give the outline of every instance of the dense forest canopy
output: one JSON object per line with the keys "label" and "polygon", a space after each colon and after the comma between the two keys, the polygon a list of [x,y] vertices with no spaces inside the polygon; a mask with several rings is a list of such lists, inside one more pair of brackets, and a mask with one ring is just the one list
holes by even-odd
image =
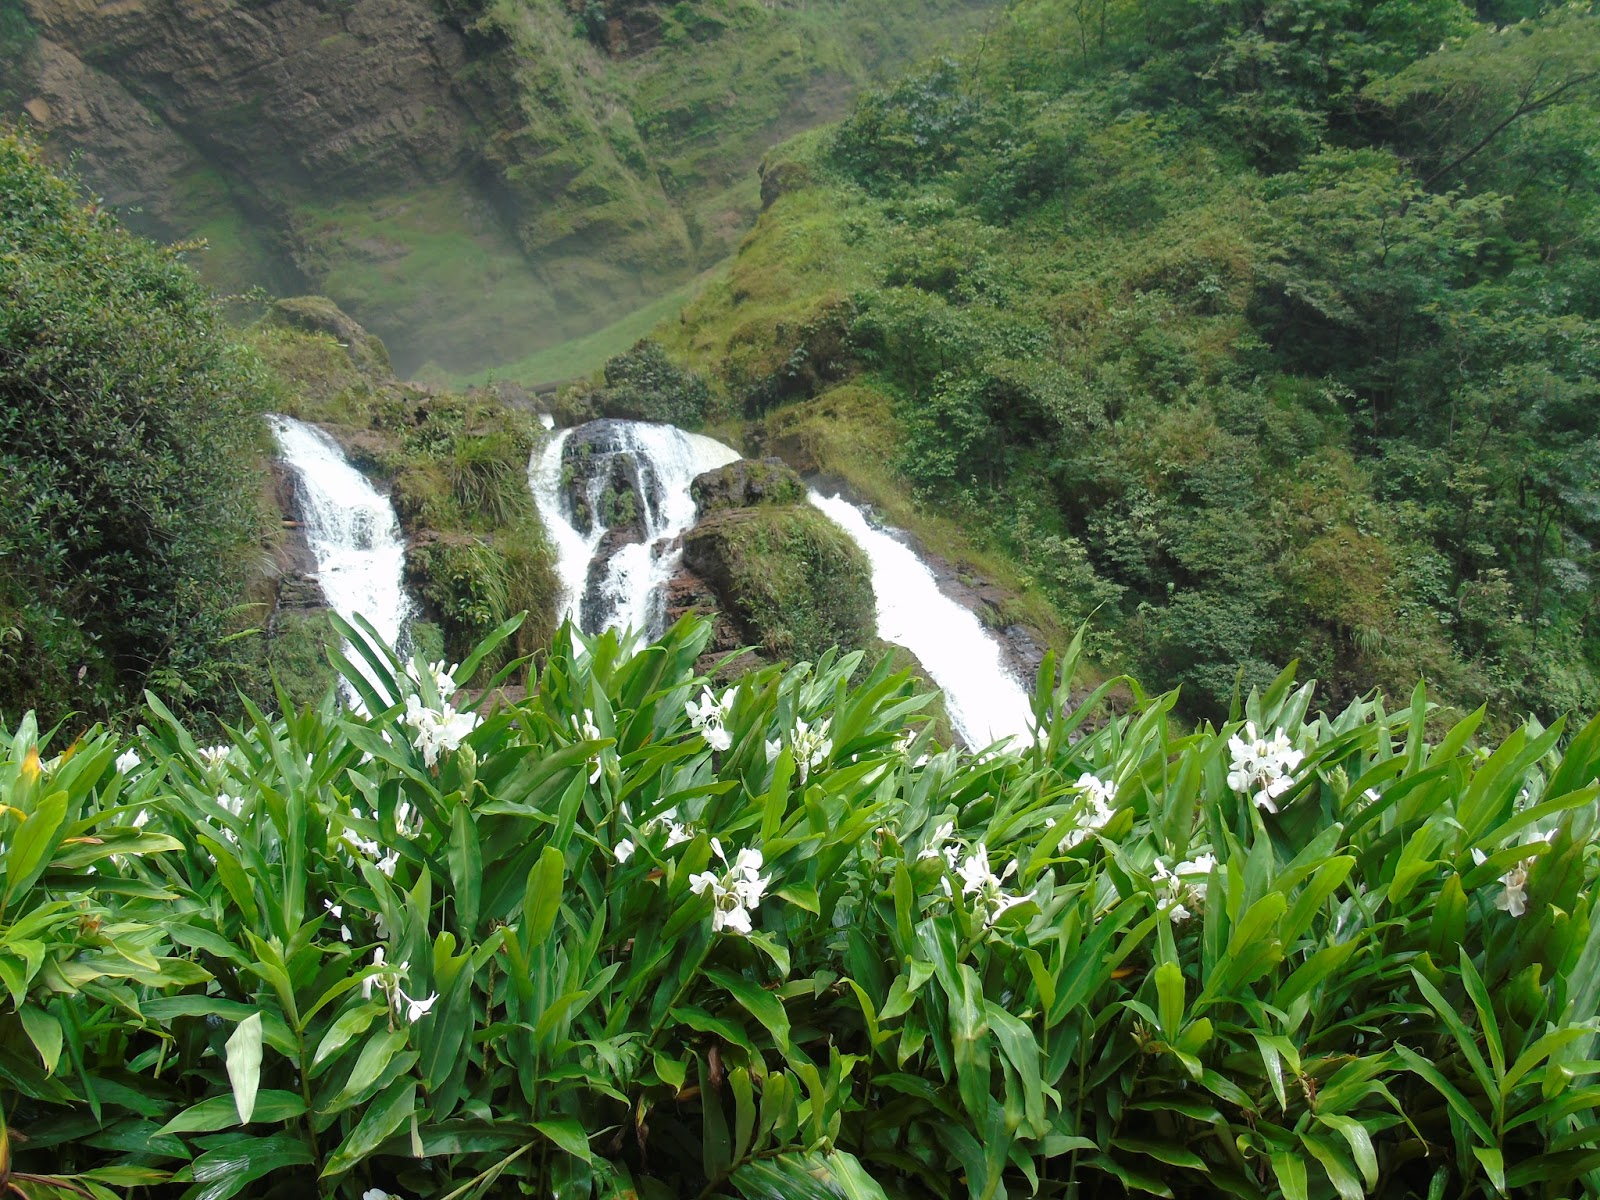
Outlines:
{"label": "dense forest canopy", "polygon": [[1600,23],[1589,6],[1284,2],[1018,2],[975,49],[862,98],[835,133],[778,150],[765,168],[775,199],[726,281],[690,309],[677,341],[685,354],[716,371],[748,417],[827,441],[817,414],[846,412],[898,446],[897,481],[1011,560],[1070,618],[1093,614],[1099,652],[1185,687],[1186,705],[1207,716],[1296,657],[1340,696],[1428,676],[1457,702],[1552,713],[1596,704],[1595,544],[1600,528],[1597,320],[1600,316]]}

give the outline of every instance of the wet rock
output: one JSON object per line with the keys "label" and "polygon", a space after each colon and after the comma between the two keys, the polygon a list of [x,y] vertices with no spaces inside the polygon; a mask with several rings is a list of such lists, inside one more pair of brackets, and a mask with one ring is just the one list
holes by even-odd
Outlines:
{"label": "wet rock", "polygon": [[875,634],[875,602],[867,559],[843,531],[809,505],[761,506],[716,511],[684,535],[683,564],[709,585],[746,641],[758,645],[773,659],[813,659],[833,644],[851,648],[867,645]]}
{"label": "wet rock", "polygon": [[719,662],[748,644],[737,624],[723,611],[720,597],[710,585],[692,570],[681,564],[665,588],[665,621],[669,625],[691,612],[709,617],[712,622],[712,636],[696,665],[697,673],[727,678],[742,674],[763,664],[765,660],[756,650],[750,650],[716,670]]}
{"label": "wet rock", "polygon": [[696,507],[697,517],[701,519],[719,510],[765,504],[797,504],[805,501],[805,486],[798,474],[776,457],[760,459],[742,459],[696,477],[690,488]]}
{"label": "wet rock", "polygon": [[276,610],[312,610],[326,607],[326,601],[317,578],[316,560],[307,540],[301,517],[303,508],[299,494],[300,488],[299,476],[282,462],[275,460],[271,463],[272,499],[280,517],[280,531],[270,544],[271,563],[270,574],[273,578],[273,594]]}

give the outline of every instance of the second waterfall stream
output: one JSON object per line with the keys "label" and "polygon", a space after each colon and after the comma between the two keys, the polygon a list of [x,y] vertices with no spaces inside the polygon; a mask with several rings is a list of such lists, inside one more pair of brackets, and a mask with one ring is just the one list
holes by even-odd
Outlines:
{"label": "second waterfall stream", "polygon": [[404,588],[405,543],[393,507],[360,471],[351,466],[337,443],[321,429],[286,416],[272,415],[267,420],[284,461],[296,475],[298,508],[305,527],[306,541],[316,561],[317,579],[328,606],[345,618],[364,616],[390,645],[398,645],[412,606]]}
{"label": "second waterfall stream", "polygon": [[[563,597],[559,617],[572,619],[587,631],[629,627],[656,634],[664,623],[666,586],[678,564],[680,536],[693,525],[696,513],[690,486],[697,475],[739,459],[737,451],[715,440],[670,426],[627,421],[609,421],[557,433],[530,460],[529,480],[540,514],[557,550]],[[862,550],[870,563],[879,637],[909,649],[945,695],[952,724],[967,745],[978,749],[1004,737],[1027,738],[1031,711],[1026,693],[1007,667],[1000,646],[972,612],[944,595],[928,566],[893,532],[874,527],[860,508],[838,497],[825,498],[813,491],[810,501],[843,529]],[[637,515],[641,540],[606,548],[607,521],[598,518],[620,478],[642,501],[644,512]]]}

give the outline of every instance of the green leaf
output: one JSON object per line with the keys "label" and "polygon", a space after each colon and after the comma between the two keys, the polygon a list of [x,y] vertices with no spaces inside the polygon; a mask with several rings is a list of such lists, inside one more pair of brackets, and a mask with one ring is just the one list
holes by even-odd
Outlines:
{"label": "green leaf", "polygon": [[1309,1133],[1301,1133],[1301,1143],[1321,1164],[1342,1200],[1364,1200],[1365,1192],[1355,1174],[1344,1162],[1330,1144]]}
{"label": "green leaf", "polygon": [[827,1156],[824,1164],[831,1172],[845,1200],[887,1200],[886,1194],[881,1186],[871,1178],[857,1158],[848,1152],[836,1149]]}
{"label": "green leaf", "polygon": [[261,1014],[256,1011],[239,1024],[226,1043],[226,1069],[233,1091],[239,1122],[244,1125],[250,1123],[255,1108],[260,1077],[263,1039]]}
{"label": "green leaf", "polygon": [[1432,1063],[1417,1053],[1402,1045],[1396,1044],[1394,1050],[1412,1070],[1439,1091],[1454,1112],[1469,1125],[1483,1143],[1492,1145],[1496,1140],[1484,1118]]}
{"label": "green leaf", "polygon": [[59,841],[58,834],[65,819],[68,801],[67,792],[57,791],[41,800],[16,830],[5,858],[6,879],[5,906],[9,906],[14,899],[28,890],[47,867],[49,855]]}
{"label": "green leaf", "polygon": [[54,1075],[63,1046],[63,1031],[59,1020],[49,1012],[33,1004],[23,1004],[18,1009],[18,1015],[29,1038],[38,1052],[47,1075]]}
{"label": "green leaf", "polygon": [[[184,1110],[157,1131],[157,1136],[185,1132],[208,1132],[236,1127],[240,1124],[235,1100],[231,1095],[212,1097]],[[306,1112],[302,1097],[290,1092],[269,1089],[258,1092],[252,1120],[264,1123],[277,1123],[289,1120]]]}
{"label": "green leaf", "polygon": [[582,1124],[574,1118],[554,1118],[534,1122],[533,1127],[565,1152],[586,1162],[592,1161],[592,1154]]}
{"label": "green leaf", "polygon": [[682,1090],[687,1076],[687,1065],[680,1060],[667,1057],[656,1051],[653,1055],[653,1062],[658,1077],[668,1086],[676,1090]]}
{"label": "green leaf", "polygon": [[341,1014],[328,1029],[315,1050],[308,1074],[312,1078],[317,1076],[343,1047],[366,1030],[377,1017],[388,1010],[384,1005],[368,1002]]}
{"label": "green leaf", "polygon": [[1274,1152],[1270,1158],[1272,1169],[1286,1200],[1309,1200],[1308,1175],[1304,1158],[1298,1152]]}
{"label": "green leaf", "polygon": [[186,1194],[186,1200],[227,1200],[255,1180],[271,1172],[294,1166],[312,1164],[311,1154],[300,1135],[284,1132],[263,1138],[230,1138],[226,1144],[195,1159],[190,1168],[193,1182],[203,1186]]}
{"label": "green leaf", "polygon": [[1199,1155],[1173,1142],[1131,1137],[1115,1139],[1113,1143],[1114,1147],[1127,1153],[1147,1156],[1168,1165],[1204,1172],[1208,1172],[1207,1164]]}
{"label": "green leaf", "polygon": [[1507,1185],[1503,1154],[1499,1149],[1477,1146],[1472,1146],[1472,1152],[1484,1169],[1495,1189],[1502,1195],[1506,1195]]}
{"label": "green leaf", "polygon": [[335,1097],[324,1107],[318,1110],[329,1115],[341,1111],[357,1101],[380,1078],[392,1059],[406,1044],[407,1036],[405,1030],[385,1030],[364,1045],[348,1078]]}
{"label": "green leaf", "polygon": [[530,871],[524,902],[523,942],[532,950],[546,942],[552,933],[560,908],[565,870],[564,856],[552,846],[546,846],[538,861]]}
{"label": "green leaf", "polygon": [[704,972],[707,978],[725,990],[762,1024],[772,1038],[777,1049],[787,1058],[790,1051],[790,1027],[787,1013],[777,996],[743,978],[721,969],[709,968]]}
{"label": "green leaf", "polygon": [[1351,1117],[1326,1114],[1318,1114],[1318,1120],[1342,1135],[1350,1146],[1354,1160],[1369,1190],[1376,1188],[1378,1177],[1378,1163],[1373,1143],[1369,1131],[1358,1121]]}
{"label": "green leaf", "polygon": [[455,906],[462,936],[469,939],[477,926],[483,873],[483,863],[478,835],[471,813],[464,802],[452,811],[448,858]]}
{"label": "green leaf", "polygon": [[344,1141],[328,1159],[319,1177],[325,1178],[349,1171],[373,1153],[382,1142],[400,1128],[416,1111],[417,1082],[413,1079],[402,1079],[394,1082],[367,1105],[360,1120]]}
{"label": "green leaf", "polygon": [[1174,962],[1164,962],[1154,970],[1154,982],[1158,998],[1158,1017],[1161,1030],[1169,1040],[1176,1040],[1182,1026],[1185,997],[1185,984],[1181,968]]}

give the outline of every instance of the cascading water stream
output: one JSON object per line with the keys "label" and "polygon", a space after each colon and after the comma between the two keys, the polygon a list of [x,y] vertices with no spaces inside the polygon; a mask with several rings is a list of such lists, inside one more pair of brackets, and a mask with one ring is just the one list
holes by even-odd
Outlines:
{"label": "cascading water stream", "polygon": [[999,643],[986,631],[974,613],[943,594],[927,565],[891,532],[871,526],[860,508],[839,497],[825,497],[812,490],[808,499],[851,537],[869,559],[876,602],[879,637],[908,648],[944,693],[951,722],[966,744],[977,749],[1005,737],[1027,740],[1032,711],[1027,695],[1004,663]]}
{"label": "cascading water stream", "polygon": [[[666,585],[679,564],[678,538],[693,525],[696,513],[690,486],[697,475],[737,460],[738,453],[721,442],[664,425],[609,420],[583,434],[584,441],[573,447],[574,430],[560,430],[529,462],[529,482],[537,507],[556,548],[562,595],[558,617],[579,621],[585,631],[627,627],[658,634],[664,617]],[[944,693],[953,726],[970,747],[982,747],[1007,736],[1027,738],[1031,713],[1027,694],[1005,666],[1000,646],[971,612],[943,594],[928,567],[893,534],[871,526],[859,509],[845,500],[810,493],[811,502],[850,535],[870,561],[880,637],[910,649]],[[642,527],[642,539],[612,549],[597,571],[595,563],[608,531],[607,504],[614,504],[618,480],[643,508],[631,517]]]}
{"label": "cascading water stream", "polygon": [[[608,421],[603,442],[593,443],[585,481],[586,518],[575,513],[566,486],[570,430],[561,431],[530,461],[530,485],[539,511],[556,546],[563,595],[558,617],[579,619],[585,629],[629,628],[659,634],[664,620],[666,585],[677,567],[681,552],[675,542],[694,522],[696,514],[690,486],[697,475],[739,459],[738,453],[720,442],[667,425],[627,421]],[[601,515],[607,504],[606,492],[619,468],[626,474],[632,495],[643,510],[636,515],[642,529],[642,540],[618,547],[605,562],[603,575],[591,585],[591,564],[607,530]],[[592,603],[583,605],[587,592]]]}
{"label": "cascading water stream", "polygon": [[329,607],[347,619],[363,616],[391,646],[399,642],[412,606],[403,586],[405,545],[392,505],[360,472],[350,465],[337,443],[320,429],[285,416],[272,415],[267,418],[283,459],[299,478],[298,496],[307,542],[317,564],[317,578]]}

